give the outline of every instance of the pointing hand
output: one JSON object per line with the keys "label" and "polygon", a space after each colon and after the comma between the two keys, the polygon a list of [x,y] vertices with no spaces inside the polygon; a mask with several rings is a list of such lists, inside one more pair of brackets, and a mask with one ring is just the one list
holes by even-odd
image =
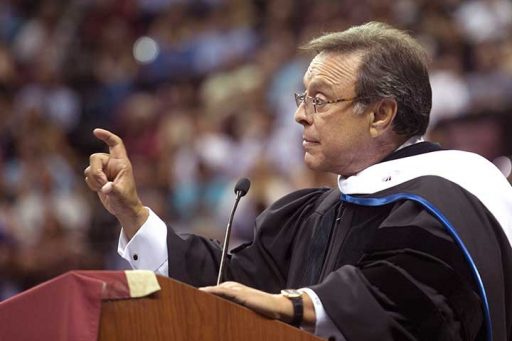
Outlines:
{"label": "pointing hand", "polygon": [[104,207],[119,220],[129,240],[147,219],[148,215],[148,211],[142,204],[138,196],[131,163],[127,155],[125,147],[121,138],[107,130],[101,129],[95,129],[93,132],[96,137],[104,142],[109,148],[109,153],[95,153],[90,156],[90,163],[84,172],[86,182],[90,189],[96,191]]}

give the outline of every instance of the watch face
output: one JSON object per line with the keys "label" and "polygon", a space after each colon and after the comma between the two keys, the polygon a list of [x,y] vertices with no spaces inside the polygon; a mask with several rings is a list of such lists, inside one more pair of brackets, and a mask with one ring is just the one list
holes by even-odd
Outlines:
{"label": "watch face", "polygon": [[302,292],[299,291],[294,289],[283,289],[285,290],[281,290],[281,294],[286,297],[289,298],[301,297],[302,296]]}

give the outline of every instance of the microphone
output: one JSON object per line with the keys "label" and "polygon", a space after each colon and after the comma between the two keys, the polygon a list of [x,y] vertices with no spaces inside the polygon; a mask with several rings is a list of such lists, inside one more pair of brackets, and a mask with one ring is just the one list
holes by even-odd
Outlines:
{"label": "microphone", "polygon": [[222,250],[222,253],[218,275],[217,284],[218,285],[220,284],[223,276],[225,261],[226,256],[231,232],[231,227],[234,215],[241,197],[246,195],[250,187],[250,181],[246,178],[242,178],[235,184],[234,191],[236,195],[235,202],[233,207],[231,213],[227,226],[225,234],[224,242]]}

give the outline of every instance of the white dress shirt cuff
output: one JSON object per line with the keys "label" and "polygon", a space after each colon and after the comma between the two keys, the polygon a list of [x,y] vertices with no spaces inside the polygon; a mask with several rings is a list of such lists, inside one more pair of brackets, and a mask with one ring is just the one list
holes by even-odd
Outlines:
{"label": "white dress shirt cuff", "polygon": [[[312,289],[308,288],[301,288],[300,291],[308,295],[312,300],[315,311],[316,321],[314,330],[314,334],[320,337],[329,339],[333,339],[337,341],[346,341],[345,337],[342,334],[327,314],[320,299],[316,293]],[[313,331],[306,328],[303,328],[308,331],[313,332]]]}
{"label": "white dress shirt cuff", "polygon": [[145,223],[138,230],[129,242],[123,230],[121,230],[118,246],[118,252],[121,257],[127,260],[134,269],[150,270],[163,275],[168,275],[168,261],[167,238],[167,229],[166,225],[151,209],[147,208],[149,212],[149,216]]}

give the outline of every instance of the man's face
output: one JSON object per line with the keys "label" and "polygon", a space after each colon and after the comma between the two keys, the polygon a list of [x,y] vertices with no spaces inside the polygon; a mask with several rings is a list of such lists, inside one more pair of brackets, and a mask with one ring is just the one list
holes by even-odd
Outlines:
{"label": "man's face", "polygon": [[[312,105],[301,104],[295,114],[295,120],[304,127],[303,136],[303,145],[305,152],[305,162],[311,169],[330,172],[347,176],[351,175],[367,167],[366,161],[371,158],[372,146],[372,139],[370,135],[370,118],[367,111],[358,115],[354,111],[355,101],[343,101],[336,103],[325,104],[315,112]],[[332,101],[340,99],[351,99],[356,97],[355,84],[357,77],[357,71],[362,57],[359,53],[343,54],[331,53],[318,54],[312,61],[304,77],[306,95],[323,100]]]}

